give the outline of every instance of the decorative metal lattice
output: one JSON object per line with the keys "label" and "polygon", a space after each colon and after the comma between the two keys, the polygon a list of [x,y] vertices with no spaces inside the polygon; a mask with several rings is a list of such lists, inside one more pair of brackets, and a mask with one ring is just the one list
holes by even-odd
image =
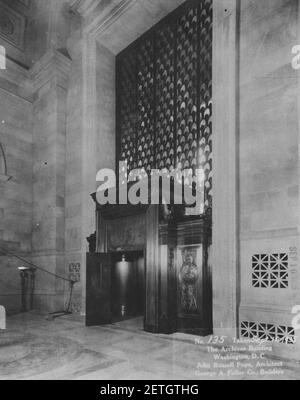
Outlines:
{"label": "decorative metal lattice", "polygon": [[182,169],[190,169],[195,170],[198,165],[198,143],[199,131],[197,121],[197,58],[198,42],[197,38],[198,26],[198,22],[197,7],[192,7],[179,18],[177,28],[177,78],[176,131],[177,146],[176,150],[177,156],[177,168]]}
{"label": "decorative metal lattice", "polygon": [[138,66],[138,126],[137,130],[138,134],[137,141],[137,164],[138,168],[143,168],[148,172],[155,167],[155,155],[154,144],[155,140],[154,117],[155,112],[154,107],[154,43],[151,37],[142,42],[137,52]]}
{"label": "decorative metal lattice", "polygon": [[241,323],[241,335],[243,338],[256,339],[266,340],[271,341],[275,341],[279,343],[290,344],[295,344],[296,342],[295,330],[291,327],[280,325],[278,326],[273,324],[259,323],[245,321]]}
{"label": "decorative metal lattice", "polygon": [[167,25],[157,32],[156,39],[157,56],[156,65],[156,80],[157,84],[156,89],[156,165],[157,169],[166,169],[170,170],[174,169],[175,161],[174,140],[175,136],[174,128],[175,112],[174,103],[175,105],[175,54],[174,43],[175,33],[173,25]]}
{"label": "decorative metal lattice", "polygon": [[120,159],[127,162],[129,171],[137,167],[136,160],[136,148],[135,143],[137,139],[136,130],[137,125],[136,120],[137,116],[136,109],[136,58],[134,52],[131,52],[122,57],[120,67],[118,69],[119,77],[118,90],[119,100],[119,105],[118,109],[119,113],[119,128],[122,133],[121,138],[121,150]]}
{"label": "decorative metal lattice", "polygon": [[289,265],[288,254],[284,253],[279,254],[273,254],[269,255],[265,254],[254,255],[252,258],[252,285],[256,288],[271,288],[284,289],[288,288],[289,284]]}
{"label": "decorative metal lattice", "polygon": [[205,0],[200,3],[199,32],[199,55],[200,59],[199,66],[199,75],[201,78],[199,82],[199,118],[200,132],[199,155],[199,163],[204,171],[205,180],[204,184],[205,188],[205,207],[212,207],[212,0]]}
{"label": "decorative metal lattice", "polygon": [[151,169],[190,169],[194,172],[198,167],[204,170],[204,197],[205,209],[211,208],[212,190],[212,17],[212,0],[190,0],[174,14],[168,17],[117,57],[118,80],[117,92],[119,124],[117,120],[119,142],[120,146],[118,160],[127,160],[129,170],[136,168],[143,168],[149,173]]}

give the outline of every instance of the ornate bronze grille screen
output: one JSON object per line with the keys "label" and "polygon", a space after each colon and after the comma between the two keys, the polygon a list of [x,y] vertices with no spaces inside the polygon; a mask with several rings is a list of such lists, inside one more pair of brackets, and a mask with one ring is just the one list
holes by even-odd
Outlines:
{"label": "ornate bronze grille screen", "polygon": [[186,3],[145,34],[117,57],[117,161],[127,160],[129,171],[136,168],[143,168],[148,172],[152,169],[190,169],[203,168],[205,177],[205,209],[211,208],[212,192],[212,0],[193,0]]}

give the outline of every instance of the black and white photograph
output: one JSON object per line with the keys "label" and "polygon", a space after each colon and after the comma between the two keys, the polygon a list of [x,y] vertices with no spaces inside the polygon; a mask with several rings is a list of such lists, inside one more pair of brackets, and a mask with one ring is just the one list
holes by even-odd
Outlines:
{"label": "black and white photograph", "polygon": [[122,397],[180,395],[200,396],[202,381],[300,381],[300,146],[300,0],[0,0],[0,381],[94,381],[95,390],[88,400],[117,395]]}

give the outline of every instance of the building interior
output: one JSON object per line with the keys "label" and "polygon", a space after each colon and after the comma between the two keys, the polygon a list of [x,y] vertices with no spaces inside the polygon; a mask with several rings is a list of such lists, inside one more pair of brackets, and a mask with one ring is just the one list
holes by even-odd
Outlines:
{"label": "building interior", "polygon": [[[297,0],[0,0],[0,207],[0,379],[74,379],[82,380],[129,379],[300,379],[300,270],[298,256],[300,233],[300,172],[299,168],[300,118],[299,70],[293,66],[294,46],[300,45],[300,8]],[[238,352],[248,355],[244,360],[224,370],[215,364],[214,351],[226,351],[233,356]],[[142,201],[142,193],[156,170],[170,178],[169,195],[163,193],[161,180],[157,192],[148,190]],[[110,188],[99,190],[104,172],[115,171],[115,200],[102,205],[100,199],[110,194]],[[189,175],[179,176],[184,190],[200,193],[195,202],[177,201],[177,171],[189,171]],[[255,340],[261,341],[268,350],[242,346]],[[253,351],[257,358],[264,351],[262,366],[252,360]],[[128,201],[131,192],[136,203]],[[159,196],[154,202],[149,193]]]}

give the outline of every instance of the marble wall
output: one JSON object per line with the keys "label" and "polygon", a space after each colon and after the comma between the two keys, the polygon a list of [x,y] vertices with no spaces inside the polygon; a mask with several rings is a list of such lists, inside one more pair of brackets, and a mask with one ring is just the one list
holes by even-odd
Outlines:
{"label": "marble wall", "polygon": [[[31,249],[32,221],[32,165],[33,149],[32,126],[32,105],[29,93],[26,89],[28,74],[26,70],[8,60],[7,65],[7,70],[0,70],[0,141],[3,147],[7,164],[7,174],[11,176],[11,181],[0,180],[0,246],[24,256],[30,257]],[[18,312],[21,306],[20,289],[20,277],[17,269],[22,263],[10,257],[5,257],[0,251],[0,304],[6,307],[8,313]]]}
{"label": "marble wall", "polygon": [[[0,184],[0,238],[4,247],[34,262],[49,271],[63,276],[68,275],[65,263],[65,194],[66,156],[66,122],[67,88],[71,62],[66,47],[73,19],[69,12],[67,1],[27,1],[15,0],[11,1],[1,0],[0,44],[5,47],[7,57],[7,70],[0,70],[1,107],[0,116],[1,142],[4,148],[8,166],[8,172],[12,177],[11,181]],[[35,308],[53,311],[64,307],[64,296],[68,289],[63,281],[39,272],[36,276],[36,287]],[[20,278],[16,269],[21,263],[13,258],[1,258],[1,273],[5,277],[1,280],[0,303],[6,306],[9,313],[20,311]]]}
{"label": "marble wall", "polygon": [[[300,303],[300,274],[298,261],[299,243],[299,215],[298,114],[298,73],[292,69],[291,62],[292,57],[291,48],[298,43],[297,31],[298,25],[298,0],[241,0],[240,40],[240,135],[239,140],[240,160],[240,240],[241,296],[240,321],[248,321],[278,325],[291,326],[293,316],[291,312],[293,306]],[[253,270],[257,256],[269,256],[288,255],[288,279],[287,287],[277,287],[265,274],[259,274],[259,282],[253,278]],[[272,268],[270,261],[266,261],[267,268]],[[275,267],[275,276],[281,281]]]}

